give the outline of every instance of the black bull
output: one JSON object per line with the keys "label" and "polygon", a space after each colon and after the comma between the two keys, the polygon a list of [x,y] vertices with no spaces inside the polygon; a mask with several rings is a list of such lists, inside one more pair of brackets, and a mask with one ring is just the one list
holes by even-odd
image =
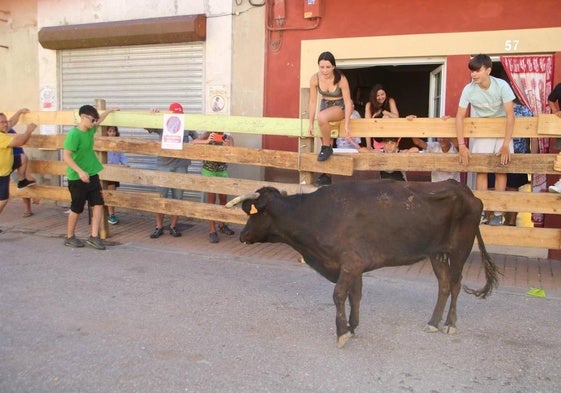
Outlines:
{"label": "black bull", "polygon": [[[238,197],[229,203],[229,207],[243,201],[242,208],[250,216],[239,238],[243,243],[280,242],[288,244],[301,254],[308,265],[335,284],[333,297],[336,308],[336,322],[338,341],[340,348],[352,336],[359,323],[359,309],[362,292],[362,273],[383,267],[409,265],[429,257],[438,282],[439,290],[436,304],[428,326],[429,331],[438,331],[448,299],[451,298],[447,319],[442,331],[453,334],[456,329],[456,306],[461,284],[463,266],[471,251],[476,235],[486,274],[486,285],[478,291],[463,287],[468,293],[485,298],[498,283],[498,270],[486,251],[479,228],[483,204],[466,186],[452,180],[437,183],[421,182],[396,182],[391,180],[375,182],[343,182],[321,188],[312,193],[286,196],[273,187],[265,187],[250,195]],[[348,297],[350,306],[350,313],[347,321],[345,306]]]}

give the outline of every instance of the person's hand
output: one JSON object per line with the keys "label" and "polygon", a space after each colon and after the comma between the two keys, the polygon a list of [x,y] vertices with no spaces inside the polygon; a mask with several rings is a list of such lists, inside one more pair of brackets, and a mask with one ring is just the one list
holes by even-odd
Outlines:
{"label": "person's hand", "polygon": [[351,135],[351,131],[350,128],[346,127],[345,130],[345,138],[350,139]]}
{"label": "person's hand", "polygon": [[500,156],[501,164],[502,165],[506,165],[508,164],[510,160],[510,156],[509,145],[507,144],[503,144],[500,149],[498,153],[495,154],[498,156]]}
{"label": "person's hand", "polygon": [[159,109],[155,108],[153,108],[149,111],[152,113],[158,113],[160,112]]}
{"label": "person's hand", "polygon": [[27,108],[22,108],[17,111],[19,115],[20,114],[25,114],[30,112],[31,111]]}
{"label": "person's hand", "polygon": [[85,183],[89,183],[90,182],[90,178],[88,174],[86,172],[82,171],[80,171],[79,174],[80,179]]}
{"label": "person's hand", "polygon": [[466,146],[465,144],[459,146],[459,160],[462,165],[467,166],[469,162],[470,154],[469,150]]}
{"label": "person's hand", "polygon": [[556,116],[561,117],[561,111],[556,111],[558,112],[554,113]]}
{"label": "person's hand", "polygon": [[409,115],[405,117],[407,118],[406,119],[410,121],[418,117],[415,115]]}
{"label": "person's hand", "polygon": [[311,123],[308,131],[309,135],[309,136],[313,137],[314,135],[314,130],[313,123]]}

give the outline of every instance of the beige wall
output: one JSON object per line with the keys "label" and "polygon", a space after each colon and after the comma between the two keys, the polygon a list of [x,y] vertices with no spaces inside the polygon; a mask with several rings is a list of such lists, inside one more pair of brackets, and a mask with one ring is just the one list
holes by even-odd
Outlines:
{"label": "beige wall", "polygon": [[421,58],[442,57],[453,55],[487,53],[491,55],[514,55],[534,53],[553,53],[561,50],[561,42],[558,38],[561,34],[561,28],[545,28],[539,29],[504,30],[496,31],[427,34],[401,35],[373,37],[361,37],[315,40],[303,40],[301,47],[300,88],[308,88],[309,75],[317,71],[317,56],[327,48],[336,54],[338,66],[349,66],[362,64],[366,60],[377,59],[381,61],[386,60],[391,63],[397,63],[405,58]]}
{"label": "beige wall", "polygon": [[0,44],[9,48],[0,47],[0,84],[2,88],[2,94],[0,94],[0,111],[15,111],[23,106],[36,111],[39,105],[38,90],[38,78],[37,61],[38,63],[36,16],[36,7],[34,1],[14,1],[0,0]]}

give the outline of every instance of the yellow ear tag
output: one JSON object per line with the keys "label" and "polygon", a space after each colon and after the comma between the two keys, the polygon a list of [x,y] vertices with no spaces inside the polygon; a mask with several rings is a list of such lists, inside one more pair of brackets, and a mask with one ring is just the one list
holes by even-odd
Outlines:
{"label": "yellow ear tag", "polygon": [[258,213],[258,211],[254,204],[251,204],[250,212],[250,216],[251,215]]}

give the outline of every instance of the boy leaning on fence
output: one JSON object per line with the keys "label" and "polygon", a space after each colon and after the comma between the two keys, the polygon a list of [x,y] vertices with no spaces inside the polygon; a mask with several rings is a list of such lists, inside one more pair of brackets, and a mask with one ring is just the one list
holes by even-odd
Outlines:
{"label": "boy leaning on fence", "polygon": [[[515,95],[506,81],[491,76],[492,62],[488,55],[479,54],[471,59],[468,65],[472,82],[465,86],[460,97],[456,118],[456,128],[459,151],[460,163],[468,166],[470,153],[493,153],[500,157],[501,165],[507,165],[510,160],[510,154],[514,152],[512,137],[514,126],[514,103]],[[470,138],[468,151],[464,137],[463,127],[468,105],[471,109],[471,117],[493,118],[506,117],[506,124],[504,138]],[[495,190],[500,191],[506,191],[507,173],[495,173]],[[476,173],[476,190],[488,190],[487,173]],[[490,225],[503,225],[503,212],[496,212],[489,222]]]}
{"label": "boy leaning on fence", "polygon": [[106,111],[100,116],[96,108],[90,105],[85,105],[79,108],[80,122],[70,129],[64,141],[63,161],[68,165],[66,173],[68,181],[68,187],[71,197],[70,213],[68,217],[67,234],[64,245],[70,247],[83,247],[85,243],[74,235],[79,216],[83,212],[86,201],[92,209],[91,234],[86,243],[90,247],[100,250],[104,250],[105,246],[99,236],[99,231],[103,215],[103,208],[104,202],[101,189],[101,185],[98,173],[104,168],[93,150],[94,136],[99,124],[106,118],[108,114],[119,109],[115,108]]}

